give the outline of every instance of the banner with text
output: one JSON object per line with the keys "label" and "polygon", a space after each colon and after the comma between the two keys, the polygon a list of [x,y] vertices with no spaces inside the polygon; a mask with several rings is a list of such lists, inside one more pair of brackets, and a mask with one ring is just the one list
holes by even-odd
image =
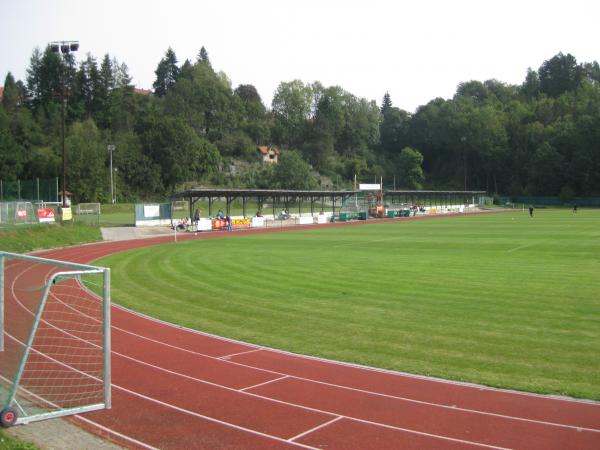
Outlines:
{"label": "banner with text", "polygon": [[38,216],[38,219],[40,223],[48,223],[55,222],[55,220],[54,209],[50,208],[39,208],[37,212]]}

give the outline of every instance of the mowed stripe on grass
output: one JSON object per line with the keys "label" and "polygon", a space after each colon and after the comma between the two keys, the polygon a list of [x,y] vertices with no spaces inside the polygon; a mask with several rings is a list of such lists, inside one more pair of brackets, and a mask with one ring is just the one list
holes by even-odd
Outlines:
{"label": "mowed stripe on grass", "polygon": [[123,252],[96,262],[112,268],[112,297],[115,302],[166,321],[236,339],[295,352],[390,369],[537,392],[600,400],[600,211],[537,210],[533,219],[522,212],[382,223],[357,226],[250,235],[233,235],[226,239],[202,239]]}

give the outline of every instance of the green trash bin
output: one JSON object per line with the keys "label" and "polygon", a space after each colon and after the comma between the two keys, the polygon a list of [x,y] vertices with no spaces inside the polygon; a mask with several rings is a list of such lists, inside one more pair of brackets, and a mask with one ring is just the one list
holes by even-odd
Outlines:
{"label": "green trash bin", "polygon": [[340,222],[344,222],[348,220],[348,213],[340,213],[339,216],[339,220]]}
{"label": "green trash bin", "polygon": [[394,210],[388,210],[386,216],[388,218],[392,218],[396,217],[396,211]]}

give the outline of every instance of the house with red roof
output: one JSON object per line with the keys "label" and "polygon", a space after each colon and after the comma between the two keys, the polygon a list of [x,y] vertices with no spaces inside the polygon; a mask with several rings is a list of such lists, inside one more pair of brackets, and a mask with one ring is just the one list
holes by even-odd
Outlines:
{"label": "house with red roof", "polygon": [[259,146],[258,149],[262,158],[262,162],[266,164],[270,164],[277,163],[280,152],[279,148],[272,146]]}

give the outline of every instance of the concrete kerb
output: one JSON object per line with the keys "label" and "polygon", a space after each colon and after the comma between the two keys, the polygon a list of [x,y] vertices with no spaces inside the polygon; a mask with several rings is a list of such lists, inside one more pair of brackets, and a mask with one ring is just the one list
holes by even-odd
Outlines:
{"label": "concrete kerb", "polygon": [[118,450],[124,448],[86,431],[70,422],[66,419],[54,419],[30,423],[27,425],[19,425],[3,430],[7,435],[24,442],[29,442],[34,444],[42,450],[60,450],[69,449],[92,450]]}

